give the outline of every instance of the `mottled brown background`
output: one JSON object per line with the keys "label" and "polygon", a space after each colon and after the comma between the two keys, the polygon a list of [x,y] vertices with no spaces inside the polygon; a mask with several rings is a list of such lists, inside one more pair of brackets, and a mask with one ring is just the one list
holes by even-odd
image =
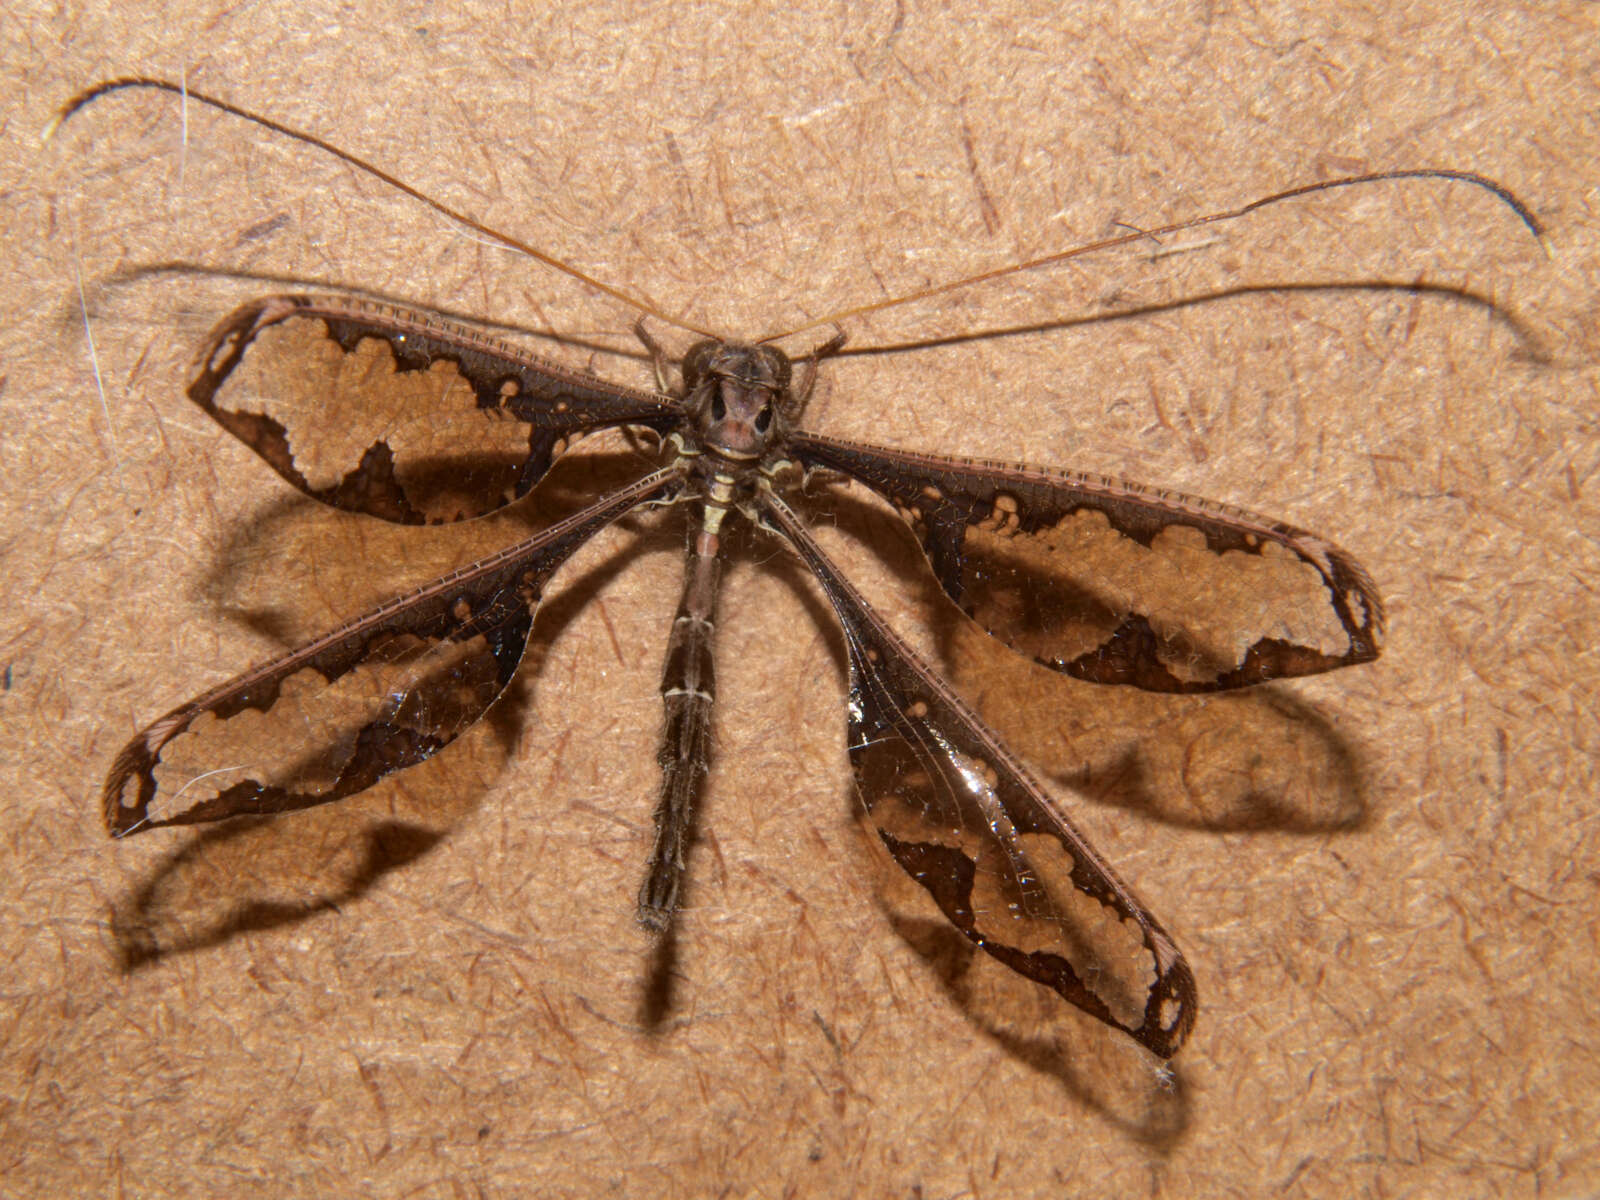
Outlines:
{"label": "mottled brown background", "polygon": [[[71,4],[15,18],[2,44],[0,430],[5,835],[0,842],[0,1189],[9,1194],[736,1195],[1587,1195],[1599,1188],[1597,1032],[1597,374],[1600,7],[1468,4],[1031,6],[594,4],[556,15],[490,6],[169,5],[158,21]],[[839,365],[816,400],[814,425],[836,433],[1126,474],[1257,507],[1331,534],[1368,564],[1391,604],[1390,650],[1377,665],[1240,699],[1183,701],[1105,693],[1028,670],[959,676],[1186,947],[1203,990],[1199,1026],[1168,1080],[1139,1049],[1074,1019],[994,1021],[967,1001],[957,969],[895,932],[850,808],[837,632],[782,560],[735,569],[727,592],[718,766],[670,987],[650,992],[650,950],[630,922],[653,784],[657,673],[675,585],[675,537],[639,524],[586,551],[555,595],[522,693],[474,743],[353,805],[244,832],[104,840],[96,793],[115,750],[146,719],[294,639],[471,551],[447,533],[374,531],[320,518],[181,399],[194,340],[251,285],[165,274],[110,288],[118,271],[169,261],[350,284],[511,322],[618,333],[632,318],[300,149],[207,114],[150,95],[106,102],[42,150],[37,135],[62,99],[101,76],[169,74],[316,131],[588,270],[719,328],[763,332],[852,304],[1340,172],[1407,165],[1469,166],[1514,186],[1549,225],[1548,258],[1483,194],[1439,186],[1376,189],[1004,288],[979,289],[853,332],[860,338],[1189,298],[1234,285],[1423,279],[1494,297],[1525,335],[1478,304],[1390,292],[1270,292],[998,344]],[[950,627],[920,588],[834,537],[879,603],[924,641]],[[104,390],[98,394],[76,288],[82,279]]]}

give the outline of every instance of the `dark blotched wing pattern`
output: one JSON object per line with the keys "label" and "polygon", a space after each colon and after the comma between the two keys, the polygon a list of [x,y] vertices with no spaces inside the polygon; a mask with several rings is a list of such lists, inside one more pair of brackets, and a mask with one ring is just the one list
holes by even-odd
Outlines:
{"label": "dark blotched wing pattern", "polygon": [[850,665],[849,754],[862,803],[891,856],[934,900],[947,919],[969,940],[1014,971],[1048,987],[1100,1020],[1125,1031],[1160,1056],[1169,1056],[1181,1045],[1195,1019],[1196,995],[1192,974],[1172,939],[991,731],[865,602],[782,501],[768,496],[765,510],[810,566],[830,599],[846,635]]}
{"label": "dark blotched wing pattern", "polygon": [[944,591],[995,637],[1052,668],[1082,679],[1176,692],[1225,689],[1367,661],[1379,654],[1383,612],[1371,579],[1347,554],[1308,533],[1237,509],[1102,478],[869,447],[792,430],[814,375],[814,358],[795,393],[787,358],[771,347],[708,342],[686,354],[687,375],[672,394],[653,395],[541,361],[481,333],[431,315],[338,296],[275,296],[245,305],[215,329],[188,395],[304,494],[336,507],[404,523],[451,521],[486,514],[529,492],[573,438],[613,425],[653,431],[663,444],[667,469],[618,490],[543,533],[394,601],[169,713],[137,736],[118,757],[104,791],[105,817],[112,834],[303,808],[347,797],[437,752],[485,713],[522,659],[534,610],[550,576],[584,540],[641,503],[692,503],[685,595],[665,672],[664,794],[640,918],[653,930],[669,926],[709,751],[715,606],[724,520],[757,515],[799,549],[836,609],[850,647],[850,758],[864,809],[892,860],[920,885],[955,929],[990,956],[1166,1057],[1178,1049],[1195,1021],[1195,981],[1175,943],[988,727],[865,605],[778,493],[800,494],[791,469],[843,473],[889,500],[914,528]]}
{"label": "dark blotched wing pattern", "polygon": [[1383,629],[1382,601],[1366,571],[1343,550],[1305,531],[1237,508],[1103,477],[886,449],[800,432],[789,439],[792,457],[809,468],[827,468],[855,478],[891,502],[915,530],[943,590],[988,632],[1049,668],[1092,682],[1126,684],[1157,692],[1202,692],[1235,688],[1370,661],[1379,654]]}
{"label": "dark blotched wing pattern", "polygon": [[507,685],[522,657],[536,606],[551,574],[593,534],[642,503],[663,498],[681,483],[681,473],[664,470],[616,492],[532,538],[390,602],[279,659],[254,669],[168,713],[134,738],[119,754],[103,791],[106,826],[116,837],[158,826],[207,822],[240,815],[279,813],[323,804],[361,792],[386,775],[429,758],[481,717]]}
{"label": "dark blotched wing pattern", "polygon": [[243,305],[211,332],[189,397],[304,494],[335,507],[405,524],[449,522],[487,514],[528,493],[572,440],[599,429],[627,425],[667,432],[680,420],[679,410],[659,396],[615,385],[537,358],[477,330],[434,316],[366,300],[328,295],[278,295]]}

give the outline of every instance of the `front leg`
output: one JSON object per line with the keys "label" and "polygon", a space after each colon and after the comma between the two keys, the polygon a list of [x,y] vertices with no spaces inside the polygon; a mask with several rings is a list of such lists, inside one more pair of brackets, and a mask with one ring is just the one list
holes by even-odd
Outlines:
{"label": "front leg", "polygon": [[815,347],[804,359],[805,367],[800,383],[794,390],[792,410],[789,414],[791,420],[797,422],[813,392],[818,378],[818,367],[821,360],[838,354],[846,344],[848,336],[843,330],[836,327],[836,334],[826,342]]}
{"label": "front leg", "polygon": [[657,390],[663,394],[670,394],[672,390],[670,385],[668,369],[671,360],[664,347],[649,332],[642,317],[633,326],[634,335],[645,347],[651,359]]}
{"label": "front leg", "polygon": [[693,839],[696,803],[710,762],[710,723],[715,691],[712,642],[721,563],[719,528],[724,509],[708,501],[700,527],[694,533],[687,553],[684,588],[671,632],[661,687],[666,716],[658,758],[664,774],[655,815],[655,840],[638,901],[637,918],[643,927],[659,934],[667,930],[678,905],[688,849]]}

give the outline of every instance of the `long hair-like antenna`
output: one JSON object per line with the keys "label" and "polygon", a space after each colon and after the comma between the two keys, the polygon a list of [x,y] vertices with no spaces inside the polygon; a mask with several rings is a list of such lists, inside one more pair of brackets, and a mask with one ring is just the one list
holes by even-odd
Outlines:
{"label": "long hair-like antenna", "polygon": [[1446,169],[1425,168],[1386,171],[1331,179],[1302,185],[1265,196],[1238,207],[1148,229],[1143,229],[1084,244],[1062,251],[923,288],[889,298],[832,312],[781,332],[762,337],[761,342],[776,341],[817,328],[952,292],[970,286],[1035,270],[1108,249],[1200,227],[1235,220],[1273,204],[1319,192],[1385,181],[1411,179],[1437,179],[1466,183],[1487,190],[1514,213],[1548,254],[1542,227],[1527,206],[1512,191],[1494,180],[1472,172]]}
{"label": "long hair-like antenna", "polygon": [[387,171],[316,136],[180,84],[154,77],[121,77],[94,85],[67,102],[43,133],[46,141],[67,121],[96,100],[111,93],[129,89],[159,90],[179,96],[184,102],[195,101],[268,130],[312,146],[369,175],[438,212],[456,224],[564,274],[655,319],[701,337],[716,338],[717,334],[694,326],[663,311],[658,305],[596,279],[572,264],[544,252],[519,239],[491,227],[461,211],[438,200]]}

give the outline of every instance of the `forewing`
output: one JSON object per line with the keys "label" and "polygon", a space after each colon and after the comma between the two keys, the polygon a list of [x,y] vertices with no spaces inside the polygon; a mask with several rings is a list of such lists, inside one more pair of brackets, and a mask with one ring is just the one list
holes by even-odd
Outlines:
{"label": "forewing", "polygon": [[284,657],[252,670],[165,715],[136,736],[117,757],[105,786],[103,800],[107,829],[116,837],[158,826],[207,822],[245,814],[273,814],[328,803],[360,792],[386,775],[427,759],[475,722],[504,690],[523,655],[535,609],[549,576],[591,535],[641,503],[662,497],[679,484],[676,472],[659,472],[617,492],[540,534],[379,607]]}
{"label": "forewing", "polygon": [[428,314],[344,296],[281,295],[253,301],[232,313],[211,333],[188,391],[190,398],[302,492],[329,505],[411,525],[474,518],[504,506],[532,489],[571,439],[601,428],[628,424],[667,432],[679,418],[670,400],[548,363],[474,329]]}
{"label": "forewing", "polygon": [[1093,1016],[1127,1033],[1161,1057],[1175,1054],[1193,1025],[1197,1004],[1193,977],[1176,944],[993,733],[874,613],[781,501],[769,497],[766,510],[814,570],[843,624],[850,657],[849,753],[862,802],[891,857],[930,895],[947,920],[969,940],[1017,974],[1046,986]]}
{"label": "forewing", "polygon": [[991,634],[1046,666],[1077,678],[1162,692],[1205,692],[1239,687],[1373,660],[1380,652],[1384,615],[1377,589],[1362,566],[1338,547],[1300,529],[1226,505],[1097,476],[886,449],[799,433],[791,439],[791,453],[803,466],[845,472],[888,499],[913,527],[944,591]]}

